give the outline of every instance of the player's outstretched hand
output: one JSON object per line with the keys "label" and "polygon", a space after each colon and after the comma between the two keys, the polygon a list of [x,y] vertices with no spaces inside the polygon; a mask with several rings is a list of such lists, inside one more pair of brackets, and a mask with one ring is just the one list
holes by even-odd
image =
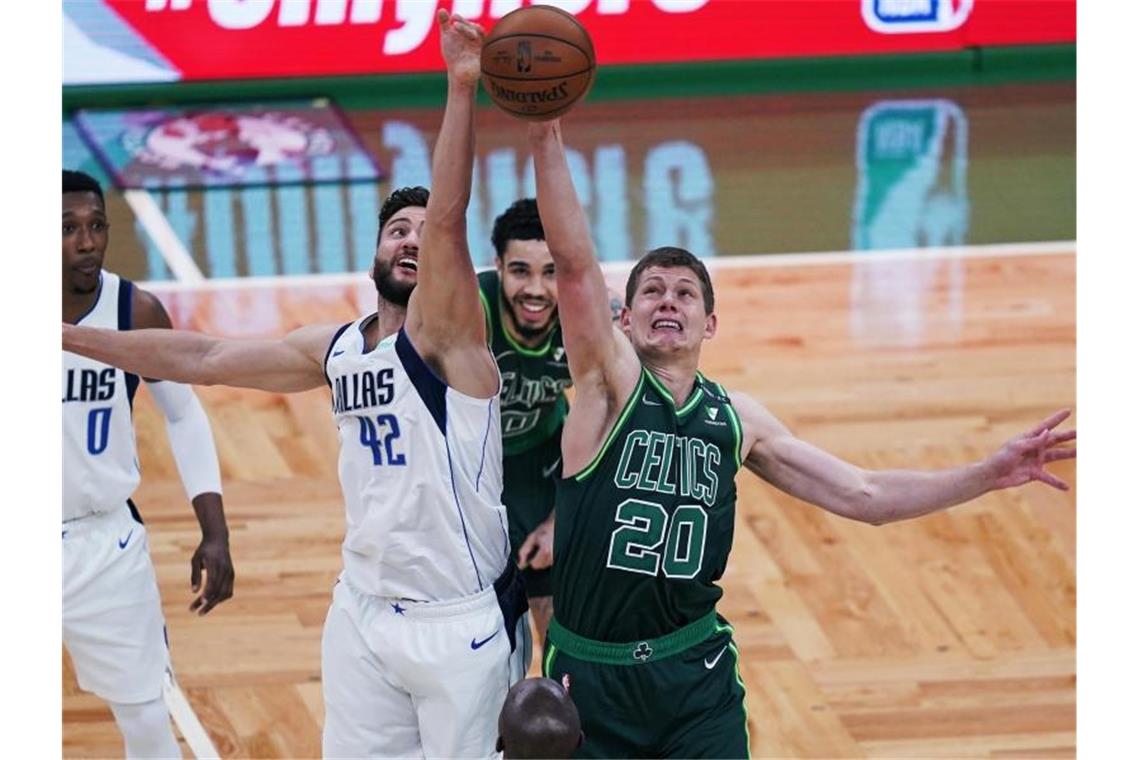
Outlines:
{"label": "player's outstretched hand", "polygon": [[480,25],[466,20],[462,16],[450,14],[446,9],[440,9],[437,16],[441,35],[441,50],[449,75],[466,84],[476,84],[479,80],[481,72],[480,60],[484,36],[484,31]]}
{"label": "player's outstretched hand", "polygon": [[[199,615],[205,615],[218,604],[232,597],[235,574],[227,541],[213,538],[203,538],[191,560],[191,585],[193,593],[199,594],[188,608],[192,611],[197,611]],[[205,590],[202,590],[202,573],[204,569],[206,574]]]}
{"label": "player's outstretched hand", "polygon": [[530,568],[535,570],[539,570],[551,567],[553,560],[553,533],[554,523],[553,514],[537,526],[527,537],[519,549],[518,556],[518,564],[520,569]]}
{"label": "player's outstretched hand", "polygon": [[990,457],[988,463],[995,479],[994,488],[998,489],[1019,486],[1032,481],[1039,481],[1059,490],[1068,491],[1070,485],[1047,472],[1044,466],[1049,462],[1076,457],[1076,447],[1063,447],[1058,445],[1076,440],[1076,429],[1057,433],[1053,429],[1070,415],[1070,409],[1058,411],[1028,431],[1012,439]]}
{"label": "player's outstretched hand", "polygon": [[533,143],[542,143],[543,141],[556,134],[560,134],[560,119],[556,118],[548,121],[537,121],[531,120],[527,122],[528,138]]}

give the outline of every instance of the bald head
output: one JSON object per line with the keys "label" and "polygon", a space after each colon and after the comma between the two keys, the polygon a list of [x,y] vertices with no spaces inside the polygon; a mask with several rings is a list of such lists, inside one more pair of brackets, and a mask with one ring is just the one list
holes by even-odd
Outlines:
{"label": "bald head", "polygon": [[556,681],[546,678],[528,678],[517,683],[509,691],[499,718],[499,735],[498,747],[504,754],[504,758],[570,758],[583,740],[578,712],[566,690]]}

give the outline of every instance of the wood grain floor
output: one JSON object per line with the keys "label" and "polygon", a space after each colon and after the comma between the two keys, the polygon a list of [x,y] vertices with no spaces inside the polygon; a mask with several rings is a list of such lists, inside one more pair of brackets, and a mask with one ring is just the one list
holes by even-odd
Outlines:
{"label": "wood grain floor", "polygon": [[[754,755],[788,757],[1071,757],[1075,755],[1075,496],[1036,484],[913,521],[876,528],[849,522],[793,500],[746,473],[740,476],[735,546],[725,577],[721,611],[736,625]],[[759,396],[797,434],[851,461],[873,468],[947,466],[978,458],[1054,410],[1075,405],[1075,263],[1073,254],[727,269],[714,272],[721,325],[701,359],[706,375]],[[237,579],[235,597],[204,619],[189,614],[189,558],[197,542],[196,522],[181,490],[160,417],[144,392],[135,405],[143,483],[135,497],[150,528],[151,547],[163,595],[173,659],[183,690],[223,757],[317,757],[322,713],[318,644],[343,537],[343,508],[335,475],[336,441],[325,390],[286,397],[221,388],[201,388],[221,457]],[[237,336],[276,335],[305,322],[343,322],[369,309],[374,297],[363,275],[360,285],[160,294],[178,326]],[[71,757],[120,757],[122,747],[109,712],[95,697],[78,692],[65,655],[63,687],[63,755]],[[1075,487],[1075,465],[1064,461],[1052,470]]]}

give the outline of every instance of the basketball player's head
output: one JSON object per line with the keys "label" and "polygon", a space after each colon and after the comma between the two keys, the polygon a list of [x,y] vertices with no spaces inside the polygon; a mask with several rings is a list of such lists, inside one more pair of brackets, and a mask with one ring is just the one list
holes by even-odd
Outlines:
{"label": "basketball player's head", "polygon": [[557,291],[553,258],[545,241],[545,237],[535,198],[517,200],[494,221],[492,242],[496,252],[495,262],[501,281],[500,298],[501,304],[517,334],[525,339],[541,337],[552,328],[557,315]]}
{"label": "basketball player's head", "polygon": [[498,720],[499,737],[495,748],[506,758],[571,758],[584,739],[578,712],[567,691],[558,683],[548,678],[527,678],[517,683],[509,690]]}
{"label": "basketball player's head", "polygon": [[107,219],[102,188],[94,178],[82,172],[63,170],[62,263],[63,285],[64,292],[80,295],[94,293],[98,287],[108,240],[109,225]]}
{"label": "basketball player's head", "polygon": [[429,194],[426,188],[417,186],[397,189],[390,194],[382,205],[378,219],[379,224],[375,257],[370,272],[378,293],[386,301],[401,306],[406,306],[417,281],[419,247]]}
{"label": "basketball player's head", "polygon": [[641,258],[631,271],[626,286],[626,307],[620,316],[620,326],[630,339],[639,356],[665,358],[671,355],[699,352],[701,343],[715,334],[717,321],[714,311],[714,296],[710,277],[703,263],[689,251],[675,247],[661,247],[651,251]]}

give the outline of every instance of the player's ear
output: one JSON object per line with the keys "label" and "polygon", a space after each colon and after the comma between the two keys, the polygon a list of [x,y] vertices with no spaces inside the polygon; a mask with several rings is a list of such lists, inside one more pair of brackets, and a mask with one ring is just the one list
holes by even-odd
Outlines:
{"label": "player's ear", "polygon": [[629,336],[631,329],[630,325],[631,321],[631,311],[629,307],[625,305],[623,305],[620,312],[617,316],[615,323],[624,334]]}
{"label": "player's ear", "polygon": [[501,736],[498,736],[495,745],[495,751],[501,753],[504,751],[505,747],[503,739]]}
{"label": "player's ear", "polygon": [[709,339],[713,338],[716,332],[717,326],[717,317],[715,313],[707,315],[704,333],[704,338]]}
{"label": "player's ear", "polygon": [[584,731],[580,731],[579,734],[577,743],[576,747],[581,747],[584,743]]}
{"label": "player's ear", "polygon": [[496,252],[494,259],[494,263],[495,267],[501,276],[502,275],[503,269],[503,264],[502,257]]}

